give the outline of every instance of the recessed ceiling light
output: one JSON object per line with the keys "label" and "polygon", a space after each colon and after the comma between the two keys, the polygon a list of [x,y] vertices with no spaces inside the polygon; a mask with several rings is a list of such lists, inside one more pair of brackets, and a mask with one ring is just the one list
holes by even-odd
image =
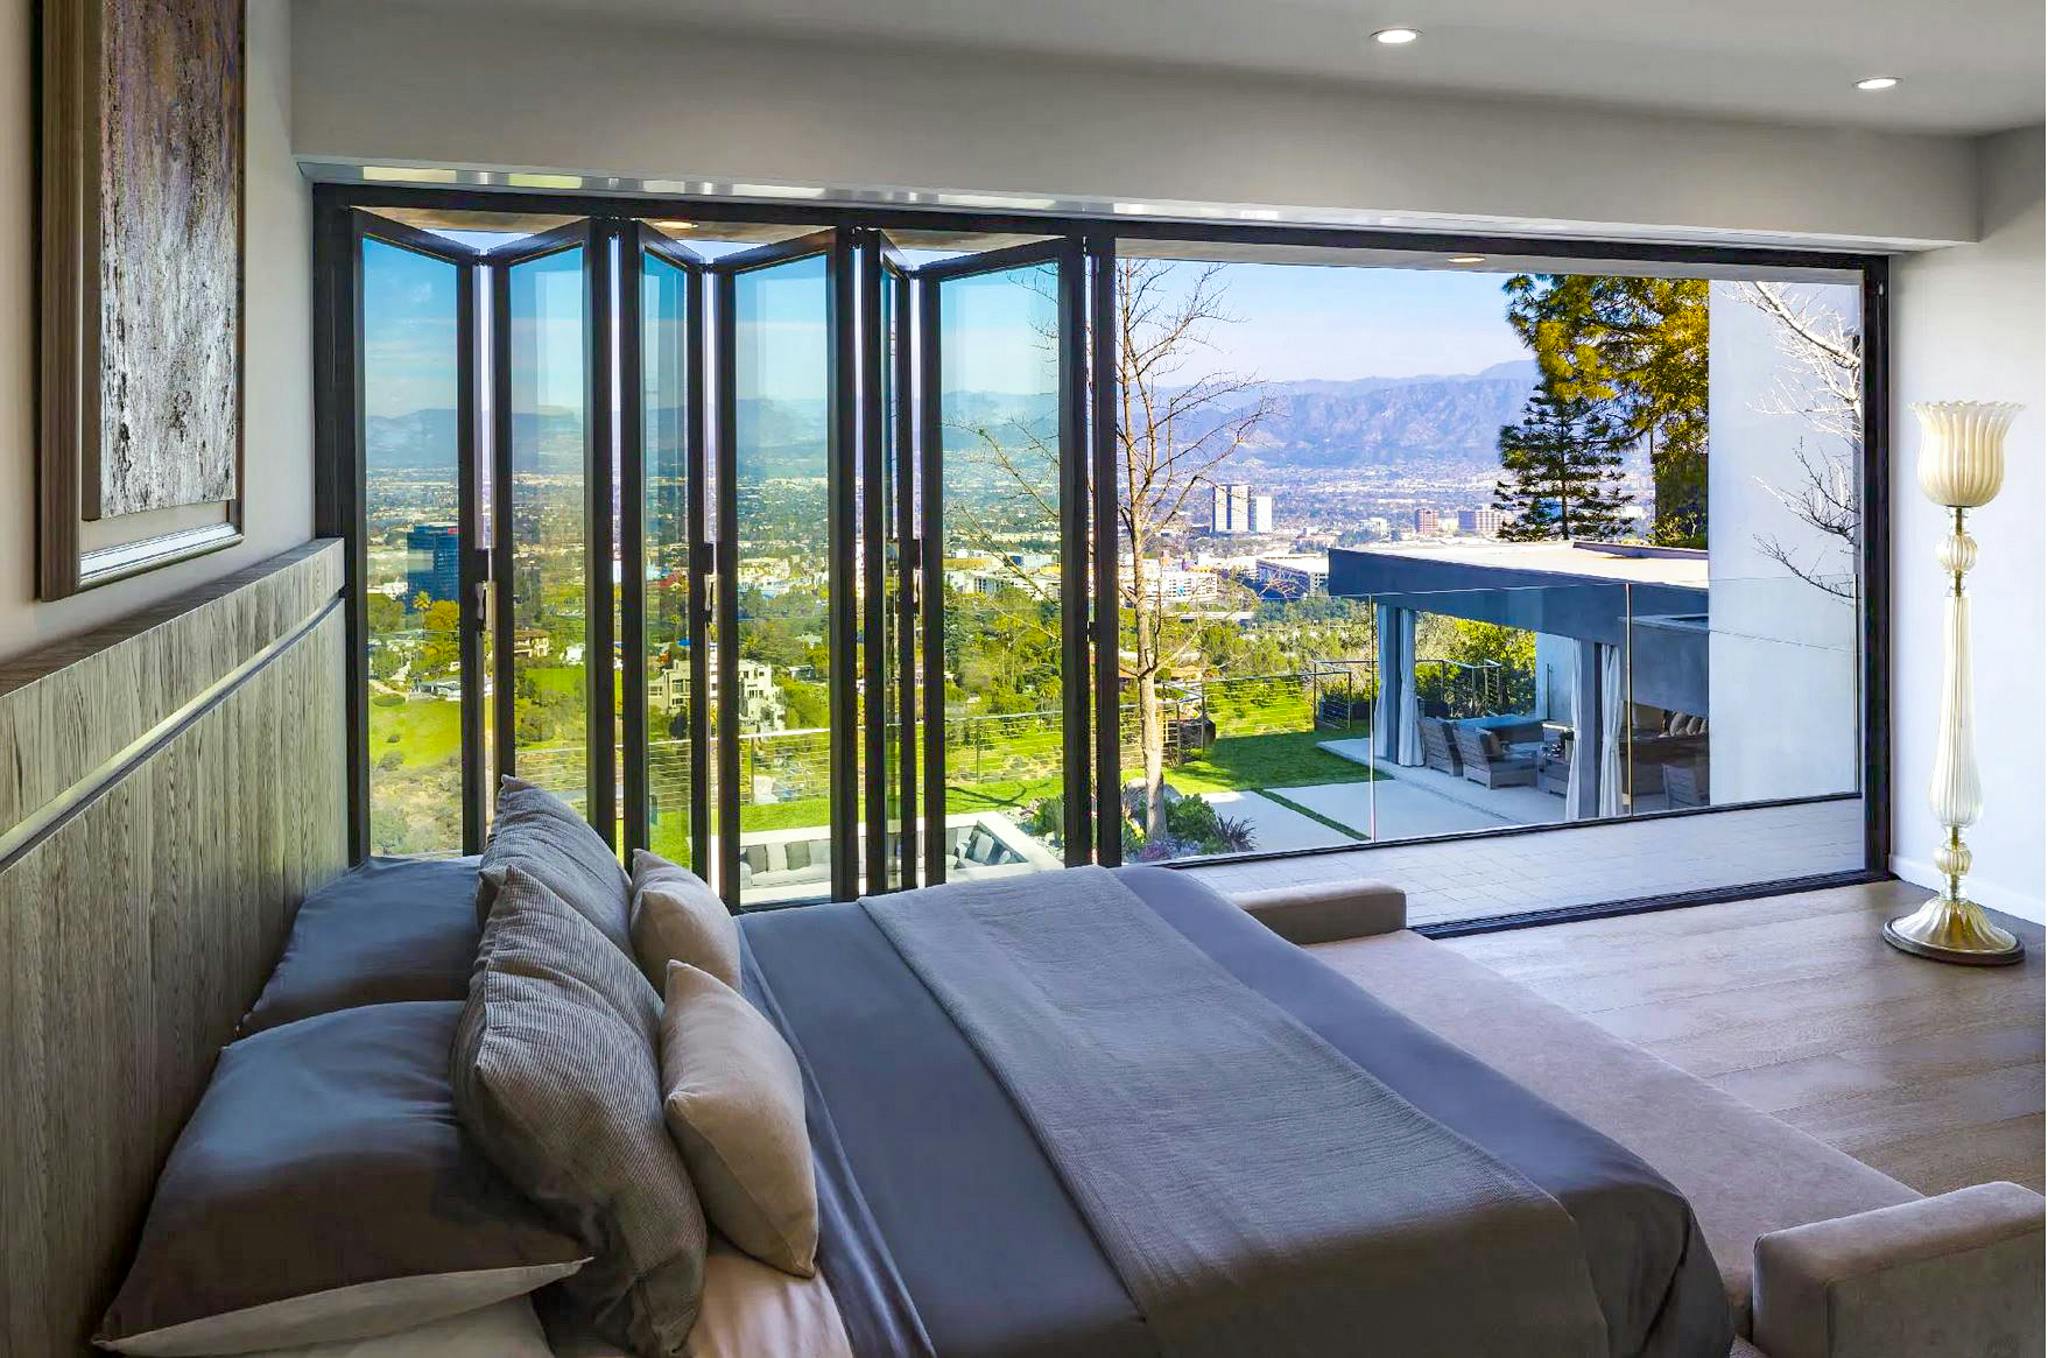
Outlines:
{"label": "recessed ceiling light", "polygon": [[1882,75],[1860,79],[1855,82],[1855,88],[1864,91],[1879,91],[1893,88],[1900,84],[1900,78],[1895,76]]}
{"label": "recessed ceiling light", "polygon": [[1449,263],[1460,265],[1471,265],[1485,263],[1486,257],[1482,255],[1465,254],[1467,255],[1454,255],[1447,258]]}
{"label": "recessed ceiling light", "polygon": [[1391,27],[1376,31],[1371,35],[1374,42],[1383,45],[1399,46],[1413,43],[1421,36],[1418,30],[1406,27]]}

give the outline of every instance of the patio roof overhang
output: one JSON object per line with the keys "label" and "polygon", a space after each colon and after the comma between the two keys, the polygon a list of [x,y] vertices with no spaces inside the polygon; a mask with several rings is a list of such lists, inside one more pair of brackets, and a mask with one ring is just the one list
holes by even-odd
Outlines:
{"label": "patio roof overhang", "polygon": [[[1708,589],[1704,586],[1459,559],[1442,555],[1337,548],[1330,552],[1329,593],[1334,597],[1369,599],[1380,607],[1411,610],[1518,628],[1591,645],[1628,645],[1632,693],[1636,702],[1704,716],[1708,708]],[[1511,561],[1515,549],[1505,544],[1495,552]],[[1544,550],[1545,560],[1559,555],[1554,547]]]}

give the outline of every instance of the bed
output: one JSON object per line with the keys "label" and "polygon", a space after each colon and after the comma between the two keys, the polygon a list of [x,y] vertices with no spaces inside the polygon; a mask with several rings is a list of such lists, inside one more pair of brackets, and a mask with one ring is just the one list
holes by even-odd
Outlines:
{"label": "bed", "polygon": [[[989,1057],[1003,1042],[948,1005],[948,975],[984,989],[1001,985],[950,959],[921,975],[917,948],[889,931],[907,918],[935,919],[991,892],[985,885],[931,889],[879,902],[822,905],[743,917],[746,990],[797,1051],[805,1073],[823,1219],[819,1258],[852,1354],[991,1358],[995,1355],[1150,1355],[1209,1347],[1154,1312],[1162,1296],[1108,1240],[1135,1231],[1139,1251],[1187,1229],[1187,1222],[1128,1220],[1139,1210],[1088,1184],[1030,1112],[1013,1056]],[[1556,1210],[1546,1247],[1571,1257],[1518,1265],[1561,1270],[1543,1291],[1568,1291],[1583,1276],[1597,1334],[1589,1347],[1570,1317],[1537,1318],[1509,1279],[1479,1290],[1484,1252],[1397,1212],[1393,1241],[1350,1238],[1384,1223],[1326,1219],[1316,1246],[1266,1242],[1236,1264],[1235,1309],[1260,1326],[1326,1302],[1314,1254],[1354,1248],[1405,1272],[1400,1295],[1375,1295],[1369,1277],[1340,1290],[1364,1295],[1303,1328],[1272,1351],[1314,1351],[1315,1335],[1368,1315],[1417,1327],[1401,1352],[1470,1353],[1488,1331],[1515,1336],[1507,1351],[1722,1358],[1734,1335],[1715,1266],[1683,1196],[1631,1154],[1385,1006],[1184,873],[1136,866],[1111,873],[1063,873],[1025,888],[1016,906],[1039,926],[1062,895],[1097,877],[1089,910],[1122,896],[1187,948],[1181,964],[1213,968],[1306,1041],[1337,1054],[1463,1147]],[[1211,1171],[1220,1177],[1292,1175],[1288,1144],[1262,1144]],[[1072,936],[1049,948],[1055,959],[1104,947],[1094,916],[1079,914]],[[1180,1139],[1199,1135],[1185,1120],[1227,1115],[1196,1098],[1171,1109]],[[1239,1323],[1210,1306],[1194,1316],[1204,1332]],[[1370,1180],[1377,1157],[1366,1157],[1346,1172]],[[1480,1236],[1501,1230],[1497,1216],[1477,1221]]]}

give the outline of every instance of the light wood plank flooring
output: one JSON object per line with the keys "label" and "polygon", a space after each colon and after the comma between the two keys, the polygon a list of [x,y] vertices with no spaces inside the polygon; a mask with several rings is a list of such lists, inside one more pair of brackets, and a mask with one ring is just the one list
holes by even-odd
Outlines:
{"label": "light wood plank flooring", "polygon": [[2043,1189],[2043,932],[2040,926],[2000,916],[2028,945],[2024,964],[1999,969],[1945,965],[1903,955],[1881,942],[1881,924],[1924,900],[1924,889],[1889,883],[1461,938],[1442,942],[1926,1194],[2000,1178]]}

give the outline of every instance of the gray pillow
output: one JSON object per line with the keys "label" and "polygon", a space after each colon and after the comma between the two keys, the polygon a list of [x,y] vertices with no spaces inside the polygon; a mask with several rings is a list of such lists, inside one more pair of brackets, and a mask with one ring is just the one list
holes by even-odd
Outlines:
{"label": "gray pillow", "polygon": [[707,1233],[701,1207],[664,1123],[655,1053],[660,1001],[632,961],[538,879],[516,866],[504,869],[452,1050],[451,1076],[461,1122],[493,1162],[595,1257],[565,1288],[602,1334],[642,1355],[679,1355],[694,1324],[701,1294]]}
{"label": "gray pillow", "polygon": [[537,786],[509,776],[502,780],[491,835],[481,859],[476,904],[479,927],[488,919],[505,867],[516,865],[541,881],[630,957],[632,949],[629,933],[630,884],[611,847],[566,802]]}
{"label": "gray pillow", "polygon": [[239,1031],[246,1035],[306,1017],[364,1004],[422,1000],[464,1000],[479,938],[475,907],[478,859],[416,860],[372,858],[311,893],[299,908],[281,958]]}
{"label": "gray pillow", "polygon": [[677,961],[669,967],[661,1031],[661,1060],[665,1116],[712,1224],[739,1249],[773,1267],[802,1278],[814,1275],[819,1218],[801,1072],[793,1052],[780,1034],[743,996],[702,970]]}
{"label": "gray pillow", "polygon": [[210,1084],[166,1162],[129,1272],[94,1342],[125,1353],[174,1355],[237,1353],[392,1333],[525,1293],[573,1272],[589,1251],[552,1225],[460,1134],[447,1075],[448,1051],[463,1005],[444,1000],[354,1007],[270,1029],[225,1048]]}
{"label": "gray pillow", "polygon": [[636,850],[633,859],[633,903],[631,933],[634,952],[643,973],[658,990],[665,985],[669,962],[681,961],[704,970],[732,988],[739,986],[740,952],[737,926],[724,902],[697,875],[646,850]]}

